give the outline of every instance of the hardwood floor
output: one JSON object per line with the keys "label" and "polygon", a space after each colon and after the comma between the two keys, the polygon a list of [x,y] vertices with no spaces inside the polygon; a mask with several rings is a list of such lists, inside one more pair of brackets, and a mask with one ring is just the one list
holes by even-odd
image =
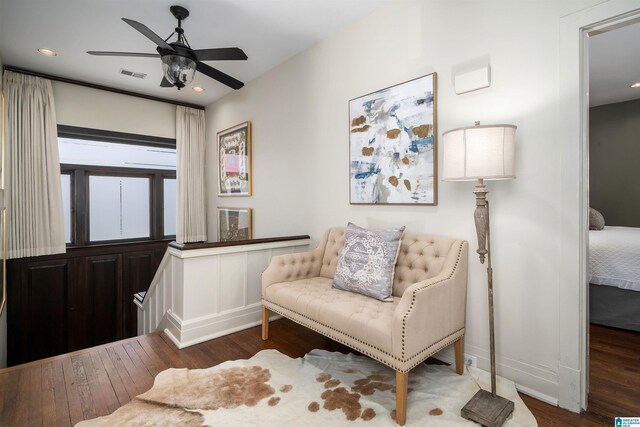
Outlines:
{"label": "hardwood floor", "polygon": [[640,417],[640,332],[635,332],[601,326],[591,325],[590,360],[590,385],[589,406],[590,410],[612,420],[617,416]]}
{"label": "hardwood floor", "polygon": [[[157,373],[170,367],[206,368],[228,360],[248,358],[262,349],[273,348],[291,357],[300,357],[313,348],[347,352],[348,348],[285,319],[270,323],[270,340],[262,342],[260,326],[179,350],[161,333],[155,333],[9,368],[0,371],[0,426],[35,426],[48,425],[69,426],[82,420],[108,414],[150,388]],[[523,399],[536,417],[540,426],[613,426],[613,416],[640,416],[640,333],[630,333],[609,328],[591,326],[591,391],[588,412],[579,416],[523,395]]]}

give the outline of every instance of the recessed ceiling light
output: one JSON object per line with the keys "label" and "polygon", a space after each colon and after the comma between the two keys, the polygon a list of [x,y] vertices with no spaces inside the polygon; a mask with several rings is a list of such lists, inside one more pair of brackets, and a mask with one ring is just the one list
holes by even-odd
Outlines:
{"label": "recessed ceiling light", "polygon": [[631,84],[630,87],[633,88],[640,88],[640,82],[638,82]]}
{"label": "recessed ceiling light", "polygon": [[203,92],[205,89],[199,86],[194,86],[192,89],[197,92]]}
{"label": "recessed ceiling light", "polygon": [[43,48],[38,48],[37,51],[41,54],[46,56],[51,57],[57,56],[57,53],[54,51],[49,49]]}

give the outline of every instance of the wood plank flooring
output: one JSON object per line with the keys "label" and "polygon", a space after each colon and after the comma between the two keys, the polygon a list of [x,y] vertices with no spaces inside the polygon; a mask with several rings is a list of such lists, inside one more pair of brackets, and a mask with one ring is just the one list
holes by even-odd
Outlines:
{"label": "wood plank flooring", "polygon": [[[82,420],[108,414],[150,388],[157,373],[170,367],[206,368],[228,360],[248,358],[262,349],[275,349],[291,357],[300,357],[314,348],[346,352],[348,348],[283,318],[270,324],[270,340],[263,342],[259,326],[180,350],[161,333],[150,334],[72,353],[0,370],[0,426],[70,426]],[[603,327],[591,326],[591,391],[588,412],[580,416],[523,395],[523,399],[536,417],[540,426],[613,426],[613,416],[640,416],[640,334]]]}
{"label": "wood plank flooring", "polygon": [[591,331],[590,358],[590,395],[589,403],[591,410],[612,420],[616,416],[640,417],[640,332],[633,332],[600,326],[592,326]]}

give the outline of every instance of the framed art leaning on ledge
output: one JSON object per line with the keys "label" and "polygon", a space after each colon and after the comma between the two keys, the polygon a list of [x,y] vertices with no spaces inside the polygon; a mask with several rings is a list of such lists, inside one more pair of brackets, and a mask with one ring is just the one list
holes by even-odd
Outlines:
{"label": "framed art leaning on ledge", "polygon": [[226,241],[247,240],[252,239],[252,209],[248,208],[217,208],[218,237],[218,241],[222,242]]}
{"label": "framed art leaning on ledge", "polygon": [[350,155],[350,204],[361,204],[437,205],[437,155],[436,74],[434,73],[371,93],[349,101],[350,127],[349,149]]}
{"label": "framed art leaning on ledge", "polygon": [[250,196],[252,191],[251,148],[251,123],[248,121],[222,131],[217,134],[218,171],[218,196]]}

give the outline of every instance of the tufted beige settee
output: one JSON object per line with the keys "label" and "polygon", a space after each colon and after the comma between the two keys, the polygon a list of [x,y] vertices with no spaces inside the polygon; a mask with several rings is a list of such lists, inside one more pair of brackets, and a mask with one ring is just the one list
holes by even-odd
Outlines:
{"label": "tufted beige settee", "polygon": [[408,372],[433,354],[451,344],[455,344],[456,370],[460,375],[463,371],[463,340],[465,325],[468,245],[466,241],[437,236],[404,233],[395,269],[393,288],[393,302],[382,302],[370,297],[333,288],[332,283],[339,255],[344,244],[344,228],[331,228],[325,233],[319,246],[311,252],[275,256],[262,276],[262,296],[263,310],[262,339],[268,339],[269,311],[277,313],[371,357],[396,370],[396,421],[401,425],[405,424]]}

